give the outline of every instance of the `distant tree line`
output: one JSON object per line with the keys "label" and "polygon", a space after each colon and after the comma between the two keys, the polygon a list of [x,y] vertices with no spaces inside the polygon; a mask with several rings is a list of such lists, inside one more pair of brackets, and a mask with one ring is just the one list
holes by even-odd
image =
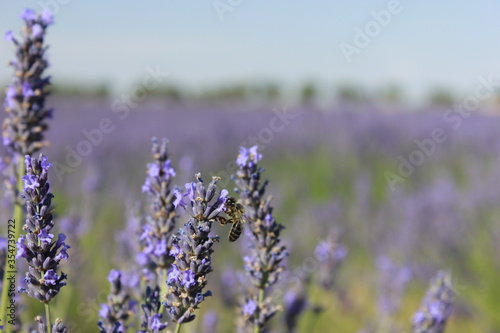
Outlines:
{"label": "distant tree line", "polygon": [[[271,104],[282,103],[312,106],[324,103],[329,104],[336,103],[367,104],[375,102],[382,102],[386,104],[403,105],[408,101],[401,86],[388,84],[380,88],[369,91],[361,85],[353,83],[343,83],[328,87],[326,85],[309,81],[293,87],[287,86],[272,82],[220,84],[208,87],[194,88],[172,83],[166,84],[148,92],[149,96],[175,103],[191,102],[214,103],[230,103]],[[112,85],[102,82],[97,84],[84,84],[67,82],[61,83],[55,82],[51,88],[51,94],[57,97],[81,97],[104,98],[113,95]],[[461,100],[450,88],[438,87],[429,90],[422,100],[426,104],[441,107],[449,107]],[[496,102],[500,105],[500,94]]]}

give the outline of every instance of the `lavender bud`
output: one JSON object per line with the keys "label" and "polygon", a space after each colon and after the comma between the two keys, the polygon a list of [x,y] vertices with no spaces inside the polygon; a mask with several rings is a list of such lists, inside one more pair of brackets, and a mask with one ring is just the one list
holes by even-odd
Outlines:
{"label": "lavender bud", "polygon": [[11,82],[6,91],[5,109],[8,114],[3,123],[3,144],[13,152],[23,155],[31,155],[48,144],[44,141],[44,133],[48,127],[46,119],[51,117],[52,110],[45,107],[45,99],[48,94],[47,87],[51,78],[42,76],[48,66],[48,62],[45,53],[48,47],[44,45],[44,37],[48,26],[53,23],[52,13],[45,11],[39,16],[33,10],[27,9],[20,16],[25,22],[25,26],[22,31],[22,40],[18,41],[10,30],[5,35],[5,39],[14,43],[16,47],[16,61],[11,61],[10,65],[14,68],[14,75]]}
{"label": "lavender bud", "polygon": [[[60,318],[57,318],[52,328],[51,332],[56,333],[67,333],[67,329]],[[47,326],[43,321],[42,317],[39,316],[35,317],[35,322],[38,322],[37,329],[33,330],[32,333],[47,333]]]}
{"label": "lavender bud", "polygon": [[255,297],[250,297],[252,298],[247,298],[241,309],[241,311],[244,322],[252,327],[258,327],[261,329],[265,327],[265,326],[280,308],[272,303],[270,298],[263,300],[259,305],[259,300]]}
{"label": "lavender bud", "polygon": [[161,304],[160,299],[160,289],[157,285],[154,290],[148,286],[146,290],[145,300],[145,304],[142,305],[143,313],[144,311],[143,320],[141,326],[145,330],[140,330],[139,333],[147,333],[151,332],[156,333],[163,332],[166,328],[168,324],[162,321],[162,316],[164,316],[160,313],[160,308]]}
{"label": "lavender bud", "polygon": [[111,270],[108,276],[108,280],[110,283],[110,293],[108,296],[107,303],[101,304],[99,315],[102,319],[98,324],[101,333],[108,333],[126,331],[127,328],[126,323],[131,314],[132,314],[135,303],[131,300],[130,296],[124,285],[121,272],[116,270]]}
{"label": "lavender bud", "polygon": [[[276,284],[280,279],[280,275],[284,268],[284,259],[289,255],[286,247],[281,243],[280,234],[284,227],[276,221],[273,215],[273,208],[271,204],[272,197],[265,198],[265,191],[268,181],[261,182],[261,174],[263,170],[258,164],[262,157],[256,145],[250,148],[241,147],[236,162],[240,169],[232,177],[235,182],[248,219],[248,226],[250,238],[250,255],[244,257],[244,268],[250,281],[256,289],[251,294],[247,295],[247,300],[242,309],[242,314],[253,327],[264,328],[269,320],[279,308],[272,304],[270,299],[265,300],[263,296],[266,290]],[[258,293],[260,298],[255,298]]]}
{"label": "lavender bud", "polygon": [[52,195],[48,181],[47,172],[51,165],[42,154],[37,160],[27,155],[25,161],[27,168],[26,174],[23,179],[25,185],[23,196],[26,200],[27,213],[24,228],[26,235],[21,235],[16,245],[17,249],[16,259],[24,258],[28,264],[28,271],[25,278],[28,287],[24,290],[30,296],[44,303],[48,303],[66,283],[64,281],[67,276],[63,272],[59,275],[57,271],[60,261],[69,259],[66,251],[70,248],[64,241],[67,237],[63,234],[59,234],[56,241],[50,232],[54,225],[51,204]]}
{"label": "lavender bud", "polygon": [[298,319],[303,312],[307,306],[307,298],[304,290],[292,290],[287,291],[284,296],[284,319],[288,332],[294,332],[297,326]]}
{"label": "lavender bud", "polygon": [[176,174],[168,157],[167,147],[168,141],[164,138],[160,146],[154,137],[152,143],[153,162],[148,165],[147,177],[142,189],[148,196],[149,206],[148,213],[145,218],[145,223],[141,237],[141,250],[144,255],[159,268],[165,269],[170,266],[172,259],[169,255],[171,245],[171,237],[176,224],[177,217],[175,211],[176,192],[171,189],[171,183],[173,178]]}
{"label": "lavender bud", "polygon": [[[218,237],[209,236],[213,221],[218,214],[223,209],[227,194],[226,189],[220,192],[217,200],[207,202],[205,186],[200,175],[197,175],[197,183],[186,183],[187,192],[183,195],[189,200],[183,205],[190,216],[189,220],[178,232],[174,239],[174,244],[171,253],[174,257],[174,261],[168,275],[167,284],[169,288],[169,293],[164,304],[170,317],[175,322],[180,324],[189,322],[195,319],[194,311],[205,298],[212,295],[210,291],[204,291],[207,284],[206,275],[212,271],[211,262],[211,256],[213,252],[213,244],[218,241]],[[214,178],[208,188],[216,186],[218,178]]]}
{"label": "lavender bud", "polygon": [[419,310],[415,314],[413,318],[413,333],[443,333],[444,331],[446,322],[452,311],[452,306],[455,296],[450,274],[446,272],[439,272],[437,276],[432,283],[428,290]]}

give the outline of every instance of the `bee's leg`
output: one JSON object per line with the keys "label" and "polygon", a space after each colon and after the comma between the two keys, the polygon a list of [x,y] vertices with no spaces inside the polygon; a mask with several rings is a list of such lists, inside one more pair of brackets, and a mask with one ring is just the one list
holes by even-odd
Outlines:
{"label": "bee's leg", "polygon": [[222,225],[224,225],[230,222],[229,220],[225,218],[220,216],[216,216],[215,219],[215,221],[219,222]]}

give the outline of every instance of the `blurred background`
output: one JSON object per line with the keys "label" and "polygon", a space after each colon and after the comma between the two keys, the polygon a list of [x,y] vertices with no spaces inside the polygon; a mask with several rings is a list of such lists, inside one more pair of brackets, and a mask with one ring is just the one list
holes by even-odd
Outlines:
{"label": "blurred background", "polygon": [[[68,285],[56,300],[56,315],[76,323],[72,332],[96,331],[97,311],[109,288],[106,277],[110,268],[127,268],[126,236],[134,235],[136,216],[144,199],[141,189],[150,155],[150,137],[168,137],[177,186],[193,180],[194,173],[201,171],[205,179],[219,174],[222,185],[231,191],[235,185],[228,179],[240,145],[260,146],[278,221],[286,226],[283,237],[290,250],[289,275],[303,278],[308,289],[290,292],[307,295],[304,313],[299,319],[297,332],[410,332],[412,314],[417,310],[430,279],[441,269],[452,271],[457,297],[447,332],[500,332],[499,252],[500,248],[500,167],[499,100],[500,72],[497,40],[499,3],[459,1],[283,1],[108,1],[41,0],[0,2],[0,31],[19,32],[22,22],[18,17],[24,8],[50,9],[57,15],[45,41],[50,45],[52,93],[47,103],[55,109],[47,136],[52,145],[44,151],[58,165],[52,171],[56,210],[63,229],[73,230],[74,244],[66,270],[70,275]],[[218,332],[233,332],[234,305],[245,242],[231,246],[224,240],[215,252],[214,272],[209,283],[215,296],[203,304],[198,321],[185,327],[186,331],[204,332],[203,318],[209,309],[219,313]],[[315,257],[316,246],[326,239],[347,251],[330,284],[321,283],[322,261]],[[3,39],[0,43],[0,64],[13,58],[13,47]],[[273,319],[273,331],[286,332],[285,311]],[[10,82],[11,67],[0,67],[0,85]],[[316,265],[310,272],[300,273],[312,257]],[[11,212],[3,206],[0,215],[6,221]],[[35,316],[37,306],[24,316]],[[221,236],[228,230],[217,230]]]}

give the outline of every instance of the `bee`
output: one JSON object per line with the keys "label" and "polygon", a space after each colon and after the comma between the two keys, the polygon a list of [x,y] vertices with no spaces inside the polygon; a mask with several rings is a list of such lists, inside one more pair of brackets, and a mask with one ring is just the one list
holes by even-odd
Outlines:
{"label": "bee", "polygon": [[228,223],[232,223],[228,238],[230,242],[234,242],[239,238],[243,231],[243,226],[246,221],[246,217],[244,214],[244,206],[238,203],[234,197],[229,197],[226,199],[224,211],[227,216],[227,219],[221,216],[217,216],[216,219],[222,226]]}

